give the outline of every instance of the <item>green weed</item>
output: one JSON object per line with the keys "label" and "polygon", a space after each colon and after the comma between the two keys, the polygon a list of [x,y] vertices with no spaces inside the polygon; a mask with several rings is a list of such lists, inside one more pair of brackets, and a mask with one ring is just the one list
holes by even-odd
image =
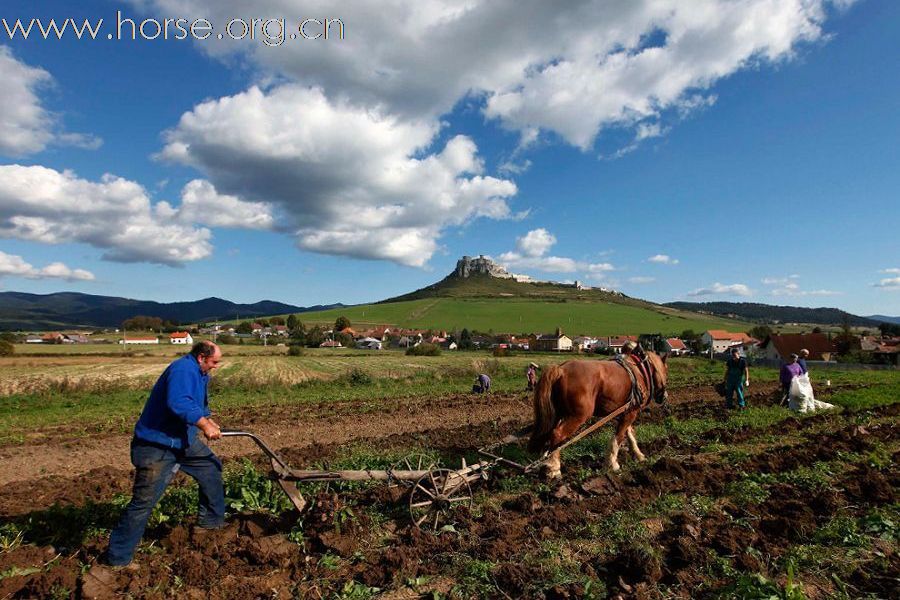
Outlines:
{"label": "green weed", "polygon": [[769,495],[768,491],[757,481],[748,478],[730,483],[726,488],[726,494],[740,504],[759,504],[765,501]]}

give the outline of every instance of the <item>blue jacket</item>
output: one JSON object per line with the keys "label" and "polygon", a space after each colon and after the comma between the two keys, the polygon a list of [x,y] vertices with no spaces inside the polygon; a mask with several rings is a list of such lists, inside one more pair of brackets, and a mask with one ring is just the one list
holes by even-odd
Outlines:
{"label": "blue jacket", "polygon": [[152,390],[134,430],[134,436],[139,439],[177,449],[188,448],[194,440],[197,430],[196,423],[200,418],[209,416],[207,389],[209,376],[201,371],[197,360],[192,354],[188,354],[169,365],[157,381]]}

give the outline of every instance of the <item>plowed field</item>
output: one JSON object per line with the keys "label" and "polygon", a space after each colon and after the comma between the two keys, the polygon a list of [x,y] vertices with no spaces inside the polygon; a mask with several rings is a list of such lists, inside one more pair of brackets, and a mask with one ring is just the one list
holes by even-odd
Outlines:
{"label": "plowed field", "polygon": [[[222,440],[212,446],[225,460],[230,517],[224,530],[209,532],[194,527],[195,487],[180,475],[151,523],[132,570],[92,570],[129,490],[128,436],[110,430],[72,439],[63,425],[40,431],[39,440],[0,447],[0,598],[132,597],[137,598],[583,598],[896,598],[900,574],[898,539],[900,485],[897,374],[889,374],[872,383],[841,383],[821,392],[820,398],[843,406],[836,411],[799,417],[776,405],[775,383],[754,385],[747,410],[726,412],[710,387],[686,382],[672,390],[668,409],[655,406],[641,416],[636,434],[649,461],[638,463],[623,449],[621,473],[608,473],[604,459],[610,431],[596,434],[564,453],[563,480],[552,484],[499,467],[476,490],[473,506],[458,508],[438,534],[411,527],[399,490],[382,485],[350,484],[312,485],[301,489],[312,502],[304,515],[295,514],[267,479],[261,455],[246,441]],[[405,397],[373,402],[353,400],[226,410],[218,420],[254,431],[270,442],[294,467],[382,467],[405,453],[425,452],[453,469],[476,449],[529,425],[532,410],[525,394],[502,393],[489,396],[462,394]],[[526,459],[515,445],[506,450],[511,458]]]}

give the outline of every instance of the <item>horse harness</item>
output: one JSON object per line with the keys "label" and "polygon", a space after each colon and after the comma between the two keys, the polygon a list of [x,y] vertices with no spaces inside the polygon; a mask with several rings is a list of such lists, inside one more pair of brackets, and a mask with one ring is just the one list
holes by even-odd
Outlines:
{"label": "horse harness", "polygon": [[[659,405],[665,401],[665,387],[658,383],[655,369],[647,356],[639,350],[631,354],[618,354],[614,359],[628,374],[632,384],[628,406],[643,409],[647,407],[653,398]],[[647,397],[644,398],[638,383],[638,377],[642,380],[648,392]]]}

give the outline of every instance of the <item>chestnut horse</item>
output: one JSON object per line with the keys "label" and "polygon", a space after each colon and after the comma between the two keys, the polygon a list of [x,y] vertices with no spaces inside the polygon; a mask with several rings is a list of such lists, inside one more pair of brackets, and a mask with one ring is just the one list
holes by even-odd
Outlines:
{"label": "chestnut horse", "polygon": [[[535,421],[529,446],[533,451],[557,447],[575,433],[592,415],[601,419],[632,400],[632,379],[624,367],[616,361],[570,360],[556,366],[550,366],[544,371],[535,389],[534,402]],[[637,372],[636,380],[640,398],[635,406],[618,417],[616,432],[612,439],[609,460],[612,471],[619,471],[618,452],[626,436],[637,459],[643,461],[645,457],[637,445],[633,425],[640,412],[652,398],[662,403],[666,397],[667,371],[666,356],[646,351],[647,361],[652,372],[652,381],[648,381]],[[555,449],[545,463],[549,477],[559,477],[561,464],[560,450]],[[624,359],[631,364],[633,359],[629,356]]]}

